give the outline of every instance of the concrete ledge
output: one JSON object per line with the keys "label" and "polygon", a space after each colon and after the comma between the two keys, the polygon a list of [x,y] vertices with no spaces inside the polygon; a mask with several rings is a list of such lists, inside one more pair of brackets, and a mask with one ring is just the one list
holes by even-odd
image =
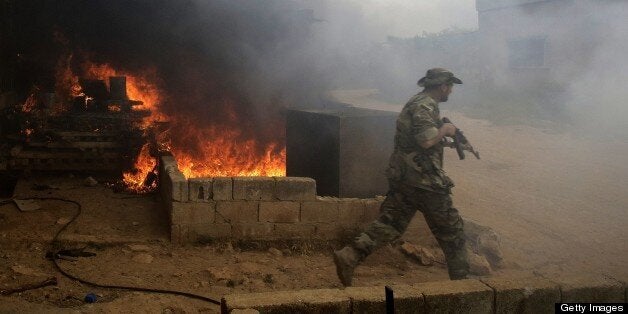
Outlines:
{"label": "concrete ledge", "polygon": [[493,302],[494,293],[492,289],[481,282],[477,280],[469,279],[465,280],[445,281],[422,283],[414,286],[423,293],[425,300],[425,308],[428,313],[494,313]]}
{"label": "concrete ledge", "polygon": [[295,201],[316,200],[316,183],[314,179],[302,177],[275,177],[275,197],[279,200]]}
{"label": "concrete ledge", "polygon": [[275,180],[270,177],[233,177],[233,200],[265,200],[269,201],[274,199]]}
{"label": "concrete ledge", "polygon": [[568,302],[607,303],[618,302],[625,302],[626,295],[625,288],[623,284],[613,279],[603,278],[581,275],[576,275],[572,277],[565,277],[551,280],[559,284],[561,292],[561,302]]}
{"label": "concrete ledge", "polygon": [[213,186],[212,188],[213,181],[212,179],[202,178],[194,178],[189,180],[188,186],[189,192],[188,199],[192,202],[207,202],[213,200]]}
{"label": "concrete ledge", "polygon": [[212,180],[212,196],[213,200],[233,200],[233,181],[231,177],[213,177]]}
{"label": "concrete ledge", "polygon": [[[499,277],[482,279],[483,282],[476,280],[443,281],[423,283],[410,286],[406,285],[393,285],[396,313],[553,313],[555,302],[625,302],[625,287],[617,281],[609,279],[594,279],[575,276],[561,284],[562,289],[568,289],[576,291],[605,291],[610,294],[603,298],[591,299],[559,299],[559,284],[544,278],[533,276],[529,277]],[[222,300],[221,313],[232,313],[237,309],[253,309],[265,313],[385,313],[385,293],[383,285],[374,287],[350,287],[343,289],[327,289],[226,295]],[[620,294],[622,299],[615,299]],[[590,298],[590,293],[585,297]]]}
{"label": "concrete ledge", "polygon": [[296,291],[237,294],[227,295],[222,298],[221,307],[221,313],[230,313],[236,309],[255,309],[262,313],[319,313],[323,314],[334,313],[351,313],[351,305],[349,297],[337,289],[319,289],[317,290],[304,290]]}
{"label": "concrete ledge", "polygon": [[481,281],[493,289],[495,296],[495,313],[528,313],[532,314],[539,313],[554,313],[554,304],[560,302],[560,290],[558,285],[546,279],[538,277],[518,278],[509,278],[497,277],[495,278],[489,278],[481,279]]}
{"label": "concrete ledge", "polygon": [[[356,313],[377,314],[386,312],[385,286],[378,287],[347,287],[342,291],[351,299],[352,309],[352,313]],[[405,285],[396,285],[392,287],[394,295],[395,312],[400,313],[423,313],[426,311],[425,306],[425,300],[423,295],[420,290],[414,287]]]}

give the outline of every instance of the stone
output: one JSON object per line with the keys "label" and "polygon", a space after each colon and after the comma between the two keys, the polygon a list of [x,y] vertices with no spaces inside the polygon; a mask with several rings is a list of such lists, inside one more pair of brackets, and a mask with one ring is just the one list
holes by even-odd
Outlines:
{"label": "stone", "polygon": [[268,252],[273,255],[279,257],[283,256],[283,253],[279,250],[273,247],[272,247],[270,248],[269,248]]}
{"label": "stone", "polygon": [[275,177],[275,197],[279,200],[295,201],[312,200],[316,200],[316,182],[313,178],[299,177]]}
{"label": "stone", "polygon": [[471,220],[465,219],[464,224],[464,231],[466,240],[470,245],[473,251],[485,257],[492,267],[500,267],[503,259],[503,254],[501,250],[501,241],[499,235],[490,228],[479,224]]}
{"label": "stone", "polygon": [[405,242],[399,247],[403,253],[417,261],[420,265],[427,266],[433,265],[435,258],[433,253],[429,249],[413,244],[409,242]]}
{"label": "stone", "polygon": [[484,256],[476,254],[472,251],[468,251],[469,270],[470,274],[480,276],[486,276],[491,274],[492,270],[490,264]]}

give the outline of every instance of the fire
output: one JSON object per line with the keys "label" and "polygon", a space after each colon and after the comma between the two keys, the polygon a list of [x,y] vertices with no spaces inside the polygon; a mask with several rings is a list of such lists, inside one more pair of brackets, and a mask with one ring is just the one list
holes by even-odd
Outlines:
{"label": "fire", "polygon": [[[86,77],[104,80],[108,84],[108,78],[112,76],[126,76],[128,99],[142,101],[140,106],[133,106],[133,110],[149,110],[151,115],[144,120],[142,128],[148,133],[163,121],[167,121],[168,129],[156,131],[156,150],[172,152],[180,168],[186,178],[228,176],[285,176],[286,146],[276,142],[261,145],[258,141],[244,135],[240,127],[244,125],[232,108],[232,104],[225,104],[228,120],[223,125],[207,125],[200,123],[191,123],[189,117],[169,115],[160,111],[159,105],[163,99],[163,93],[158,87],[159,81],[155,70],[148,70],[141,73],[133,73],[117,70],[107,64],[86,64],[84,68]],[[134,171],[123,173],[123,180],[128,188],[137,192],[143,192],[154,188],[156,158],[150,154],[150,144],[144,144],[134,164]],[[65,82],[79,82],[76,78]],[[110,107],[110,111],[117,111],[117,107]]]}
{"label": "fire", "polygon": [[238,131],[225,128],[212,127],[193,131],[189,136],[199,140],[196,152],[192,153],[184,147],[173,147],[172,152],[176,159],[180,170],[186,178],[226,176],[285,176],[285,162],[286,154],[285,147],[272,143],[260,149],[255,140],[251,139],[242,140]]}
{"label": "fire", "polygon": [[149,180],[149,176],[156,175],[154,172],[157,161],[150,154],[149,144],[145,144],[141,149],[134,167],[135,167],[135,171],[127,172],[123,174],[123,180],[126,186],[132,191],[141,192],[150,191],[156,187],[156,180]]}

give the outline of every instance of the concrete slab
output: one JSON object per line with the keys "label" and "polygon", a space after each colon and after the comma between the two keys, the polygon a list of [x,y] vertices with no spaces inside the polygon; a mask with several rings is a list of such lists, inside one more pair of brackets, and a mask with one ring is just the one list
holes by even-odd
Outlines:
{"label": "concrete slab", "polygon": [[478,280],[467,279],[465,280],[445,281],[421,283],[413,286],[422,291],[425,298],[426,310],[429,313],[493,313],[493,299],[494,295],[492,289]]}
{"label": "concrete slab", "polygon": [[544,278],[538,277],[517,278],[507,277],[482,278],[481,281],[493,289],[495,293],[495,313],[554,313],[554,304],[560,302],[560,290],[558,285]]}
{"label": "concrete slab", "polygon": [[322,314],[335,313],[351,313],[350,298],[337,289],[319,289],[317,290],[308,290],[243,294],[237,294],[227,295],[222,298],[221,313],[229,313],[236,309],[254,309],[264,313],[318,313]]}

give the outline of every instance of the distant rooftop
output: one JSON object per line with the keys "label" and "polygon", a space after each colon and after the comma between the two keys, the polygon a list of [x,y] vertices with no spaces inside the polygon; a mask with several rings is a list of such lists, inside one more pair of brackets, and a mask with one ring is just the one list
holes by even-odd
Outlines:
{"label": "distant rooftop", "polygon": [[552,0],[476,0],[476,8],[478,12],[501,8],[516,6],[533,3],[550,1]]}

